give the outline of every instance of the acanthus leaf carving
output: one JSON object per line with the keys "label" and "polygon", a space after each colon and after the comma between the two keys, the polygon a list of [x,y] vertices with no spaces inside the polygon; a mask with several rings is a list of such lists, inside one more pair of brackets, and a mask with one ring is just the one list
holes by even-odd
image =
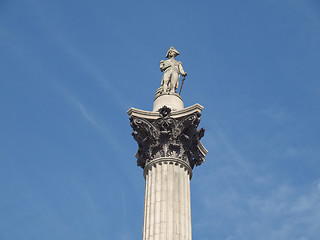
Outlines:
{"label": "acanthus leaf carving", "polygon": [[159,109],[160,114],[160,118],[151,123],[148,120],[136,117],[130,117],[130,123],[133,129],[132,135],[138,144],[138,150],[136,155],[137,159],[137,165],[143,168],[148,162],[160,157],[174,157],[186,161],[192,167],[200,165],[204,162],[204,156],[199,149],[200,140],[204,135],[205,129],[196,130],[200,122],[201,113],[193,113],[185,117],[180,121],[171,117],[170,118],[171,109],[165,106]]}

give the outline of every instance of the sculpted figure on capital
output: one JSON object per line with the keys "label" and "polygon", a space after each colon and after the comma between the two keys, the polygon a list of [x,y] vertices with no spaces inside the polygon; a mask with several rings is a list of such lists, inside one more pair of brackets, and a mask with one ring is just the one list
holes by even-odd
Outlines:
{"label": "sculpted figure on capital", "polygon": [[161,90],[161,93],[167,93],[165,92],[175,93],[175,90],[178,89],[179,85],[179,80],[180,74],[186,78],[187,74],[183,69],[181,61],[177,61],[176,62],[175,57],[179,55],[179,53],[172,45],[167,52],[166,57],[169,60],[163,61],[165,60],[160,61],[160,68],[161,72],[164,72],[163,77],[161,82],[161,86],[159,90]]}

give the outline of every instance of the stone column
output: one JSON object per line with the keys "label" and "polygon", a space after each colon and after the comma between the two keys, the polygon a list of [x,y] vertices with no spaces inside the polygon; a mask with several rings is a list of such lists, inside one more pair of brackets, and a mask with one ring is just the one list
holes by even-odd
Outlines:
{"label": "stone column", "polygon": [[179,159],[167,157],[169,158],[159,158],[148,164],[144,169],[144,173],[146,181],[145,190],[145,202],[144,215],[143,236],[143,240],[147,240],[151,239],[160,240],[164,239],[191,240],[191,219],[190,196],[190,179],[192,172],[192,170],[189,165]]}
{"label": "stone column", "polygon": [[[137,161],[137,165],[144,169],[143,173],[146,181],[145,188],[144,220],[143,227],[143,240],[192,240],[191,227],[190,184],[193,168],[203,163],[207,151],[200,141],[204,134],[204,129],[197,130],[201,114],[203,107],[199,103],[185,109],[179,102],[165,101],[158,99],[154,106],[154,111],[152,112],[131,108],[128,112],[130,119],[130,123],[133,129],[132,135],[137,142],[139,147],[136,155]],[[174,107],[170,108],[170,102]]]}

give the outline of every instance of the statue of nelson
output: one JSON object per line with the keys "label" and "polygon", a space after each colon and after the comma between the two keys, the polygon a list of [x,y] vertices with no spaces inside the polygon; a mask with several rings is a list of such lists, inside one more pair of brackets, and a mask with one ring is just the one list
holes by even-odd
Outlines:
{"label": "statue of nelson", "polygon": [[163,77],[161,83],[162,92],[164,93],[168,92],[175,93],[175,90],[178,89],[179,85],[179,80],[180,74],[185,77],[187,76],[187,73],[183,71],[182,63],[178,61],[175,60],[175,57],[179,55],[179,53],[172,45],[167,52],[166,57],[169,60],[163,61],[165,60],[160,61],[160,68],[161,72],[164,72]]}

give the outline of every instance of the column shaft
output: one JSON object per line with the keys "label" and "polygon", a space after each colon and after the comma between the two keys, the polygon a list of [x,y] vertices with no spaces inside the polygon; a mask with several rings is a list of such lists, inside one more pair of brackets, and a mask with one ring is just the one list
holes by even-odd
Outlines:
{"label": "column shaft", "polygon": [[145,177],[146,181],[145,190],[145,202],[143,232],[143,240],[191,240],[191,229],[190,194],[190,182],[191,168],[180,160],[172,159],[160,159],[150,164],[145,168]]}

